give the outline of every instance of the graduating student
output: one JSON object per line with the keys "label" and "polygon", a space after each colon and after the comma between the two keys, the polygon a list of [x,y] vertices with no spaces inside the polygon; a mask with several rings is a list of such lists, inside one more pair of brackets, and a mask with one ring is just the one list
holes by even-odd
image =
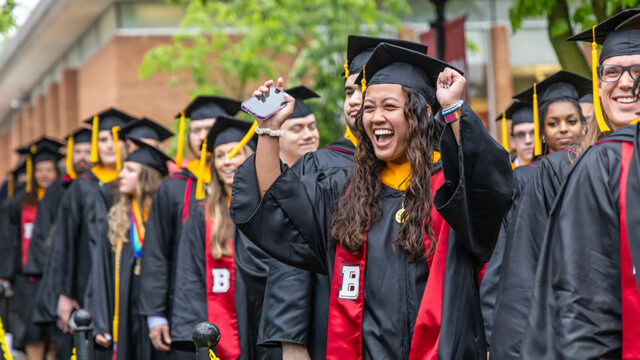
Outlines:
{"label": "graduating student", "polygon": [[69,331],[68,321],[73,310],[82,306],[91,268],[91,251],[106,231],[106,218],[113,201],[113,181],[117,180],[118,169],[121,165],[121,158],[126,154],[123,140],[119,139],[117,129],[135,118],[123,112],[112,108],[98,114],[84,122],[92,125],[91,161],[97,163],[90,170],[80,175],[74,180],[61,201],[55,230],[52,236],[52,246],[44,277],[46,282],[49,276],[51,283],[51,290],[57,301],[51,301],[46,305],[57,307],[53,313],[57,315],[59,328],[65,332]]}
{"label": "graduating student", "polygon": [[117,200],[110,210],[108,220],[108,233],[100,239],[93,254],[94,258],[91,273],[91,295],[89,307],[92,316],[98,345],[111,349],[113,359],[157,359],[160,354],[153,348],[149,338],[146,317],[140,314],[139,305],[140,299],[140,271],[145,239],[145,224],[154,193],[168,173],[167,162],[171,159],[155,147],[136,139],[131,139],[137,147],[125,160],[119,175],[119,191]]}
{"label": "graduating student", "polygon": [[[260,344],[271,345],[282,343],[284,358],[299,359],[303,356],[308,359],[307,347],[313,358],[323,358],[325,343],[326,329],[319,328],[317,324],[326,322],[330,284],[330,280],[326,274],[313,273],[278,262],[273,261],[270,265],[269,278],[264,301],[264,309],[259,340]],[[355,119],[362,102],[361,84],[356,81],[363,67],[377,45],[384,42],[407,48],[427,54],[427,45],[402,40],[355,35],[349,35],[344,77],[345,100],[343,106],[346,133],[344,137],[315,152],[306,153],[291,169],[300,177],[312,182],[329,177],[340,177],[345,183],[354,164],[357,141],[355,126]]]}
{"label": "graduating student", "polygon": [[[192,101],[180,115],[181,121],[179,136],[178,153],[176,160],[178,166],[182,166],[182,142],[184,135],[184,117],[190,118],[188,140],[189,152],[193,160],[175,174],[166,179],[155,193],[147,222],[146,250],[143,254],[141,274],[141,297],[140,310],[142,314],[147,316],[151,340],[157,350],[169,351],[171,342],[169,322],[173,306],[177,250],[182,226],[196,202],[196,188],[202,189],[209,183],[210,171],[206,164],[206,149],[201,145],[218,117],[222,115],[234,116],[240,109],[240,102],[225,98],[210,96],[200,96]],[[181,356],[192,359],[193,353],[186,353]],[[203,159],[201,168],[199,158]]]}
{"label": "graduating student", "polygon": [[207,142],[213,154],[210,192],[206,200],[192,212],[184,226],[179,247],[176,278],[175,307],[172,317],[171,337],[176,346],[192,346],[192,330],[197,323],[207,320],[216,324],[224,334],[217,348],[218,355],[224,359],[282,359],[280,349],[266,349],[257,347],[257,332],[268,266],[267,262],[268,256],[238,232],[228,214],[227,208],[230,200],[235,169],[253,152],[251,144],[243,146],[233,158],[229,159],[228,155],[241,141],[252,124],[229,117],[220,116],[210,131]]}
{"label": "graduating student", "polygon": [[[328,274],[331,280],[326,346],[326,358],[425,358],[429,356],[444,358],[480,358],[487,355],[478,297],[478,269],[491,255],[502,217],[510,206],[512,187],[511,168],[507,152],[487,134],[477,116],[460,100],[465,81],[461,74],[439,61],[418,52],[383,43],[376,48],[361,73],[364,96],[363,107],[355,124],[362,138],[358,146],[359,156],[348,184],[330,178],[314,183],[304,182],[287,167],[279,165],[277,140],[267,136],[260,137],[255,157],[250,158],[237,170],[230,211],[237,225],[271,255],[292,265]],[[445,125],[440,143],[442,154],[442,169],[434,165],[430,156],[436,149],[436,123],[433,116],[444,107]],[[287,98],[288,107],[260,124],[277,130],[292,111],[294,99]],[[251,217],[244,217],[248,207],[256,209],[255,199],[262,197],[259,207]],[[267,91],[272,82],[268,81],[254,95]],[[290,231],[285,222],[294,223],[297,231]],[[273,236],[258,236],[270,232]]]}
{"label": "graduating student", "polygon": [[35,218],[38,211],[39,203],[43,196],[46,189],[53,183],[60,173],[57,166],[57,161],[63,157],[56,149],[63,145],[46,137],[40,140],[22,148],[18,152],[27,156],[26,164],[27,182],[25,191],[20,193],[7,209],[6,214],[8,220],[0,238],[1,242],[10,244],[7,248],[8,252],[4,253],[3,261],[11,265],[12,270],[10,274],[3,274],[2,277],[11,281],[15,296],[13,300],[17,306],[18,313],[24,326],[24,332],[14,333],[18,349],[24,347],[28,359],[42,359],[45,354],[52,338],[52,324],[47,325],[39,325],[32,323],[31,319],[35,304],[36,293],[40,284],[41,276],[28,276],[24,271],[27,265],[29,247],[33,232]]}
{"label": "graduating student", "polygon": [[[539,97],[543,142],[547,144],[549,155],[537,159],[535,171],[529,171],[525,185],[517,190],[518,196],[507,218],[507,233],[502,260],[492,258],[491,262],[501,260],[500,282],[497,291],[491,346],[491,355],[497,359],[517,358],[521,339],[524,329],[538,256],[538,250],[543,238],[547,217],[559,187],[576,157],[574,146],[583,136],[588,124],[582,115],[579,99],[592,90],[590,80],[562,70],[536,85]],[[532,89],[515,96],[521,99],[528,99]]]}
{"label": "graduating student", "polygon": [[[145,143],[154,147],[158,147],[160,143],[168,139],[174,135],[171,131],[154,121],[145,117],[127,124],[120,130],[121,136],[128,140],[137,140]],[[137,148],[136,142],[132,141],[127,142],[127,149],[129,153],[134,152]]]}

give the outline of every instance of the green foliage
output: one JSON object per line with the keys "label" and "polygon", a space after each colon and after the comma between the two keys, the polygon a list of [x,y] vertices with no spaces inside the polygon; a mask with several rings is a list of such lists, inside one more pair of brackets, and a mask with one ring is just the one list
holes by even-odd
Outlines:
{"label": "green foliage", "polygon": [[[145,79],[160,73],[171,74],[170,83],[174,84],[182,80],[186,71],[196,86],[190,95],[209,94],[223,94],[241,99],[249,96],[253,86],[266,79],[281,76],[285,79],[285,87],[294,86],[303,82],[321,95],[320,99],[308,101],[316,116],[323,144],[340,136],[342,124],[342,102],[344,98],[342,76],[345,52],[348,34],[383,34],[394,36],[401,25],[400,18],[409,8],[406,0],[233,0],[225,1],[203,0],[166,0],[171,3],[185,6],[185,14],[181,24],[181,32],[173,37],[173,44],[156,47],[147,53],[139,71],[140,78]],[[284,63],[283,58],[293,59],[292,63]]]}
{"label": "green foliage", "polygon": [[17,5],[15,0],[4,0],[3,4],[0,7],[0,38],[5,41],[6,35],[9,31],[16,26],[16,23],[14,15],[14,11]]}

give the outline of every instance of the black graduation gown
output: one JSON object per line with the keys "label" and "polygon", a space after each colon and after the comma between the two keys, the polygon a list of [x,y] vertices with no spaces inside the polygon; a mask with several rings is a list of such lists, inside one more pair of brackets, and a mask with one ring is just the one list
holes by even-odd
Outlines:
{"label": "black graduation gown", "polygon": [[530,179],[533,173],[537,171],[538,159],[530,164],[518,167],[513,172],[514,187],[513,198],[513,203],[502,223],[494,251],[491,258],[485,268],[485,272],[480,285],[480,294],[481,306],[488,348],[491,348],[491,341],[495,307],[498,288],[507,239],[513,217],[520,201],[523,189]]}
{"label": "black graduation gown", "polygon": [[528,312],[540,247],[543,240],[549,213],[558,192],[575,158],[573,150],[563,149],[541,159],[537,164],[537,170],[531,173],[530,180],[521,193],[517,208],[513,212],[501,270],[500,282],[497,291],[497,301],[495,305],[494,330],[491,341],[492,359],[518,359],[520,346]]}
{"label": "black graduation gown", "polygon": [[[486,357],[486,352],[482,320],[478,295],[477,271],[481,263],[489,260],[503,217],[511,204],[512,184],[512,172],[507,153],[486,132],[479,118],[465,104],[461,117],[461,146],[458,146],[450,126],[446,126],[440,144],[445,182],[434,198],[434,205],[451,228],[449,232],[438,357],[444,359],[465,359]],[[336,246],[328,235],[333,203],[345,193],[346,174],[320,179],[316,182],[302,180],[286,167],[258,204],[256,199],[260,199],[255,170],[254,157],[250,157],[236,172],[230,211],[233,219],[241,230],[273,256],[292,265],[332,276]],[[362,325],[363,358],[368,359],[390,358],[395,359],[408,358],[413,329],[427,280],[427,264],[423,261],[410,262],[406,252],[392,249],[391,241],[397,233],[399,226],[394,219],[395,212],[401,208],[402,192],[384,186],[380,201],[383,202],[381,219],[368,231],[367,248],[368,265],[364,274],[364,307]],[[256,236],[256,234],[273,234],[273,236]]]}
{"label": "black graduation gown", "polygon": [[43,320],[56,313],[57,300],[59,295],[64,295],[76,300],[82,307],[90,274],[93,248],[101,241],[102,236],[107,233],[107,219],[109,209],[113,202],[113,183],[103,184],[92,172],[87,172],[72,182],[61,202],[54,232],[52,236],[52,244],[43,280],[49,288],[42,300],[45,306],[41,307]]}
{"label": "black graduation gown", "polygon": [[615,132],[603,141],[591,147],[578,158],[560,189],[548,219],[548,226],[540,251],[532,299],[521,349],[521,359],[552,359],[571,358],[580,359],[621,358],[622,348],[622,309],[620,251],[620,207],[621,141],[633,142],[634,152],[629,171],[627,186],[627,222],[628,240],[635,269],[640,268],[638,248],[640,231],[639,225],[640,171],[638,125],[629,125]]}
{"label": "black graduation gown", "polygon": [[[117,355],[117,360],[146,360],[157,359],[162,355],[153,347],[149,338],[149,331],[145,315],[141,315],[139,310],[141,279],[140,275],[135,273],[137,260],[134,255],[131,243],[126,241],[122,246],[120,261],[119,282],[119,317]],[[93,317],[94,334],[114,334],[113,327],[115,300],[115,252],[107,236],[103,236],[100,242],[95,248],[91,273],[90,288],[87,298],[88,307]],[[112,359],[113,346],[107,351],[108,359]]]}
{"label": "black graduation gown", "polygon": [[150,316],[161,316],[171,321],[174,294],[176,270],[176,262],[181,231],[183,224],[183,206],[187,184],[191,179],[191,186],[189,210],[197,204],[195,197],[197,177],[185,167],[179,172],[164,180],[154,195],[147,221],[145,241],[142,263],[141,305],[140,310],[143,315]]}
{"label": "black graduation gown", "polygon": [[[181,310],[172,312],[171,334],[174,345],[181,349],[189,349],[193,347],[192,332],[195,325],[203,321],[208,321],[205,251],[205,230],[204,206],[200,206],[190,214],[183,228],[178,252],[175,295],[175,308]],[[239,231],[235,231],[233,246],[236,272],[234,288],[234,297],[241,354],[240,359],[282,359],[281,351],[277,348],[262,348],[257,346],[257,332],[268,268],[266,264],[267,255],[244,237]]]}
{"label": "black graduation gown", "polygon": [[64,176],[57,179],[47,188],[44,196],[40,201],[36,218],[34,225],[34,229],[29,248],[26,265],[24,271],[27,275],[37,275],[41,276],[47,261],[50,244],[48,241],[50,233],[56,219],[61,201],[72,181],[69,176]]}
{"label": "black graduation gown", "polygon": [[[330,280],[326,274],[312,273],[286,264],[272,258],[269,261],[269,271],[265,293],[259,333],[258,343],[262,345],[278,345],[282,342],[294,343],[307,346],[311,354],[319,347],[312,342],[316,336],[310,331],[315,330],[312,324],[327,316],[328,308],[328,296],[330,288]],[[350,140],[343,138],[313,153],[307,153],[290,168],[300,177],[306,176],[310,177],[323,178],[330,176],[335,172],[347,171],[353,167],[356,148]],[[326,334],[326,329],[321,333]]]}

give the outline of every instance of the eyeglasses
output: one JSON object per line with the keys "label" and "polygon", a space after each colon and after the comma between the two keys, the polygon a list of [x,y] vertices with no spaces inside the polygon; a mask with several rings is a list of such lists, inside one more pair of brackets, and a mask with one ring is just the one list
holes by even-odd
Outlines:
{"label": "eyeglasses", "polygon": [[516,139],[520,141],[524,140],[528,137],[534,138],[535,134],[533,129],[532,131],[527,132],[521,131],[514,133],[513,136]]}
{"label": "eyeglasses", "polygon": [[598,71],[598,76],[601,81],[606,82],[615,82],[619,80],[622,76],[624,72],[628,72],[633,80],[637,79],[640,75],[640,64],[636,64],[629,66],[624,66],[613,64],[609,64],[605,65],[601,65],[597,67]]}

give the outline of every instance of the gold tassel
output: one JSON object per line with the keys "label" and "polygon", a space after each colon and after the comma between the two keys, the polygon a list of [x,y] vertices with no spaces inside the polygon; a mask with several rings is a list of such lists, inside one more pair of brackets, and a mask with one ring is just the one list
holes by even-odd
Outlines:
{"label": "gold tassel", "polygon": [[347,58],[346,56],[344,66],[345,74],[345,78],[346,80],[349,76],[349,71],[348,56]]}
{"label": "gold tassel", "polygon": [[182,169],[182,161],[184,145],[185,122],[185,112],[183,109],[180,116],[178,136],[178,140],[176,157],[176,161],[177,169]]}
{"label": "gold tassel", "polygon": [[91,151],[90,160],[93,164],[99,162],[99,158],[97,148],[98,137],[99,125],[99,118],[96,114],[93,118],[92,126],[92,130]]}
{"label": "gold tassel", "polygon": [[74,139],[73,135],[72,135],[68,137],[67,142],[67,148],[66,161],[67,173],[70,178],[75,179],[77,175],[74,170],[73,167],[73,162],[72,155],[74,144]]}
{"label": "gold tassel", "polygon": [[33,154],[35,154],[36,150],[37,150],[35,144],[31,144],[30,148],[30,152],[27,157],[26,162],[26,176],[27,174],[26,191],[28,193],[30,193],[32,189],[33,165]]}
{"label": "gold tassel", "polygon": [[207,137],[205,137],[202,144],[200,160],[199,169],[197,176],[196,195],[196,200],[202,200],[205,198],[205,194],[203,180],[203,174],[205,169],[207,144]]}
{"label": "gold tassel", "polygon": [[364,95],[365,90],[366,92],[366,86],[365,71],[365,67],[364,65],[362,71],[361,87],[361,91]]}
{"label": "gold tassel", "polygon": [[115,125],[112,129],[112,133],[114,144],[116,156],[116,167],[117,171],[121,171],[121,157],[119,145],[119,135],[120,127]]}
{"label": "gold tassel", "polygon": [[230,151],[228,155],[228,159],[231,159],[236,156],[240,149],[241,149],[251,140],[255,133],[255,129],[256,129],[258,125],[258,121],[254,121],[253,125],[251,127],[240,142]]}
{"label": "gold tassel", "polygon": [[609,127],[606,123],[603,115],[599,96],[598,85],[598,77],[597,66],[598,62],[597,45],[595,38],[595,26],[592,26],[592,33],[593,39],[592,44],[592,70],[593,102],[596,120],[598,124],[599,128],[601,132],[606,132],[611,131]]}
{"label": "gold tassel", "polygon": [[502,114],[502,144],[506,151],[508,152],[510,151],[508,141],[507,124],[505,111]]}
{"label": "gold tassel", "polygon": [[533,108],[534,130],[534,138],[535,143],[534,148],[534,156],[538,156],[542,155],[542,144],[540,130],[540,122],[538,108],[538,100],[536,88],[536,83],[534,83],[533,88]]}

